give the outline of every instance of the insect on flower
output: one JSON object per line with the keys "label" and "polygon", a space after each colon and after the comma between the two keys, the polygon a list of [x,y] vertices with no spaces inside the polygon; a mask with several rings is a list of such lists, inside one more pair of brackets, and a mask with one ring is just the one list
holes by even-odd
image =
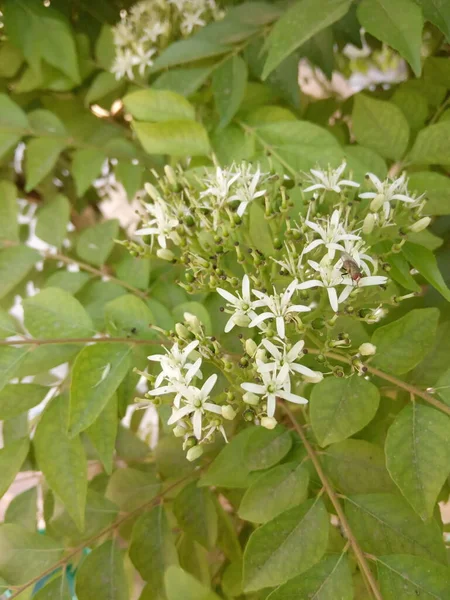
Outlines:
{"label": "insect on flower", "polygon": [[358,284],[359,280],[363,277],[362,273],[357,263],[353,260],[351,256],[346,253],[343,253],[342,258],[342,266],[345,271],[349,274],[351,279]]}

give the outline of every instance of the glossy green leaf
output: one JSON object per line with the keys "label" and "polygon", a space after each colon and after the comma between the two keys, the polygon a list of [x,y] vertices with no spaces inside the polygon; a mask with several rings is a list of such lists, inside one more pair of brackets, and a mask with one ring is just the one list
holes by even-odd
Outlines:
{"label": "glossy green leaf", "polygon": [[366,552],[377,555],[400,554],[407,554],[424,557],[443,564],[447,563],[445,547],[439,525],[433,518],[424,523],[400,495],[388,494],[372,494],[370,495],[359,495],[347,497],[345,503],[345,511],[351,529],[362,549]]}
{"label": "glossy green leaf", "polygon": [[79,235],[76,246],[76,252],[81,259],[91,264],[98,266],[102,266],[106,261],[114,246],[114,239],[118,238],[119,226],[118,220],[112,219],[86,229]]}
{"label": "glossy green leaf", "polygon": [[386,440],[386,462],[390,475],[405,497],[420,517],[425,520],[432,516],[437,497],[450,471],[450,418],[431,407],[419,405],[414,402],[401,411],[390,428]]}
{"label": "glossy green leaf", "polygon": [[133,529],[129,553],[131,560],[143,579],[149,583],[152,591],[157,596],[164,594],[164,572],[172,565],[178,565],[178,557],[171,531],[163,506],[159,504],[141,516],[136,522]]}
{"label": "glossy green leaf", "polygon": [[403,254],[412,265],[446,300],[450,301],[450,290],[446,284],[439,270],[436,259],[432,251],[421,246],[407,242],[402,249]]}
{"label": "glossy green leaf", "polygon": [[43,240],[48,243],[60,249],[64,240],[67,236],[67,227],[70,216],[70,204],[68,200],[65,196],[58,194],[53,200],[45,204],[38,214],[36,229],[36,235]]}
{"label": "glossy green leaf", "polygon": [[127,373],[131,365],[131,347],[125,344],[118,344],[100,343],[91,346],[87,346],[77,355],[72,371],[70,394],[70,403],[68,423],[71,437],[90,427],[100,415],[110,399]]}
{"label": "glossy green leaf", "polygon": [[219,597],[211,590],[206,587],[191,575],[179,567],[172,565],[166,571],[164,578],[167,600],[219,600]]}
{"label": "glossy green leaf", "polygon": [[34,189],[52,170],[55,166],[60,154],[66,146],[66,141],[56,138],[34,138],[27,144],[25,161],[26,191],[28,192]]}
{"label": "glossy green leaf", "polygon": [[128,583],[124,567],[123,557],[123,553],[115,541],[111,540],[105,542],[93,550],[83,561],[77,570],[76,583],[76,592],[78,600],[128,600],[129,596]]}
{"label": "glossy green leaf", "polygon": [[140,121],[155,122],[177,120],[195,120],[195,111],[192,105],[182,96],[174,92],[165,90],[146,89],[133,92],[127,95],[122,99],[126,110],[136,119]]}
{"label": "glossy green leaf", "polygon": [[17,416],[27,411],[41,402],[48,393],[49,389],[43,386],[31,383],[25,384],[17,383],[19,384],[8,384],[0,391],[0,420],[6,420]]}
{"label": "glossy green leaf", "polygon": [[379,391],[373,384],[361,377],[353,376],[348,378],[340,378],[332,377],[326,378],[313,387],[310,400],[310,415],[312,429],[320,445],[324,446],[344,440],[360,430],[372,420],[378,408],[379,402]]}
{"label": "glossy green leaf", "polygon": [[109,480],[106,493],[106,497],[112,501],[124,510],[133,510],[151,500],[156,496],[160,489],[161,485],[154,473],[142,471],[128,467],[115,470]]}
{"label": "glossy green leaf", "polygon": [[309,473],[305,467],[293,462],[273,467],[258,478],[247,490],[240,504],[238,514],[241,519],[257,523],[265,523],[273,519],[283,512],[300,504],[307,498],[309,477]]}
{"label": "glossy green leaf", "polygon": [[344,554],[327,556],[312,568],[282,585],[274,591],[268,596],[267,600],[305,600],[309,599],[318,600],[353,600],[353,587],[348,557]]}
{"label": "glossy green leaf", "polygon": [[24,461],[28,453],[29,447],[29,439],[24,438],[5,445],[0,451],[0,497],[2,497],[14,480]]}
{"label": "glossy green leaf", "polygon": [[212,80],[212,88],[215,100],[216,108],[220,118],[219,127],[223,128],[230,122],[238,110],[243,100],[248,76],[246,62],[238,55],[233,55],[218,68],[215,71]]}
{"label": "glossy green leaf", "polygon": [[84,522],[87,486],[87,462],[84,449],[79,437],[69,438],[67,431],[67,398],[62,395],[53,399],[44,412],[39,421],[34,438],[34,448],[38,467],[43,473],[49,486],[61,500],[72,518],[81,531],[84,526]]}
{"label": "glossy green leaf", "polygon": [[107,331],[113,336],[117,337],[144,338],[155,339],[155,333],[149,326],[155,323],[154,317],[150,309],[143,300],[131,294],[126,294],[115,299],[109,302],[105,305],[105,319]]}
{"label": "glossy green leaf", "polygon": [[[396,254],[392,253],[386,257],[386,261],[390,267],[388,276],[401,285],[406,289],[416,292],[420,292],[421,288],[410,272],[411,268],[403,253]],[[389,246],[389,242],[385,245]]]}
{"label": "glossy green leaf", "polygon": [[416,76],[419,77],[422,69],[421,58],[422,31],[424,23],[421,9],[413,0],[364,0],[358,5],[357,15],[362,27],[370,34],[397,50],[410,64]]}
{"label": "glossy green leaf", "polygon": [[83,196],[92,184],[93,182],[100,174],[102,166],[105,161],[105,154],[94,148],[82,148],[75,151],[72,158],[72,175],[74,179],[76,190],[79,197]]}
{"label": "glossy green leaf", "polygon": [[62,339],[67,338],[92,337],[94,333],[92,321],[79,301],[68,293],[58,288],[45,288],[36,295],[24,300],[24,320],[27,330],[36,338]]}
{"label": "glossy green leaf", "polygon": [[413,164],[424,165],[432,164],[443,165],[450,165],[450,121],[444,121],[429,126],[423,129],[419,132],[408,157],[409,161]]}
{"label": "glossy green leaf", "polygon": [[180,527],[184,531],[197,542],[207,549],[213,549],[217,539],[218,527],[218,519],[216,510],[211,493],[208,489],[197,487],[196,482],[192,482],[183,488],[176,497],[174,501],[173,508],[174,513]]}
{"label": "glossy green leaf", "polygon": [[417,598],[418,600],[443,599],[450,596],[450,576],[448,567],[437,564],[422,557],[403,555],[393,555],[377,557],[377,566],[381,592],[384,600],[399,600],[405,598]]}
{"label": "glossy green leaf", "polygon": [[113,466],[115,444],[118,427],[118,406],[117,395],[113,394],[94,423],[87,428],[85,432],[96,451],[105,469],[106,473],[111,474]]}
{"label": "glossy green leaf", "polygon": [[12,524],[2,524],[0,528],[0,576],[12,585],[20,585],[26,583],[48,569],[61,558],[64,549],[59,544],[48,536],[29,532],[18,525]]}
{"label": "glossy green leaf", "polygon": [[375,151],[383,157],[393,159],[399,159],[405,154],[409,138],[409,125],[401,110],[393,103],[375,99],[364,94],[360,94],[355,97],[352,118],[354,135],[358,143]]}
{"label": "glossy green leaf", "polygon": [[25,133],[29,126],[27,117],[23,110],[5,94],[0,94],[0,157],[2,157],[10,150],[16,146]]}
{"label": "glossy green leaf", "polygon": [[30,531],[36,531],[37,511],[37,487],[33,487],[16,495],[9,504],[4,517],[5,523],[10,523],[18,525]]}
{"label": "glossy green leaf", "polygon": [[264,79],[288,56],[313,36],[340,19],[346,14],[351,4],[350,0],[299,0],[288,9],[279,20],[274,27],[267,40],[266,45],[269,51],[262,77]]}
{"label": "glossy green leaf", "polygon": [[158,123],[138,122],[133,122],[133,128],[145,151],[149,154],[166,154],[178,156],[201,156],[209,154],[209,142],[207,133],[203,125],[194,121],[178,120],[171,120]]}
{"label": "glossy green leaf", "polygon": [[18,285],[27,275],[35,264],[40,259],[40,255],[33,249],[27,246],[15,246],[0,250],[0,298],[4,297]]}
{"label": "glossy green leaf", "polygon": [[248,541],[244,556],[244,572],[243,579],[244,591],[249,592],[282,584],[293,577],[305,572],[321,559],[327,547],[329,530],[329,516],[321,499],[314,499],[306,502],[281,514],[273,520],[263,525],[253,532]]}
{"label": "glossy green leaf", "polygon": [[[19,242],[18,207],[16,187],[9,181],[0,181],[0,242],[8,241],[16,243]],[[0,125],[0,132],[1,130],[1,123]],[[0,134],[0,141],[1,139],[1,132]]]}
{"label": "glossy green leaf", "polygon": [[247,467],[251,471],[267,469],[280,461],[289,451],[292,445],[292,438],[289,431],[278,425],[275,429],[269,430],[262,427],[255,428],[247,442],[245,450],[245,459]]}
{"label": "glossy green leaf", "polygon": [[406,373],[414,368],[424,357],[432,347],[435,339],[439,316],[439,312],[435,307],[425,309],[414,309],[399,319],[377,329],[374,333],[371,341],[378,348],[371,363],[382,370],[397,374]]}

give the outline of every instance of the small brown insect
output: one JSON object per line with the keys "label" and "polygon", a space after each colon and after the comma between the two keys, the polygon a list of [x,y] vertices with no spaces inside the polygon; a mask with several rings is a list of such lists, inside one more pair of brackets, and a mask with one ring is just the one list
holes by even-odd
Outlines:
{"label": "small brown insect", "polygon": [[362,277],[363,276],[360,269],[355,261],[351,257],[351,256],[347,254],[343,254],[343,268],[350,276],[352,280],[357,284]]}

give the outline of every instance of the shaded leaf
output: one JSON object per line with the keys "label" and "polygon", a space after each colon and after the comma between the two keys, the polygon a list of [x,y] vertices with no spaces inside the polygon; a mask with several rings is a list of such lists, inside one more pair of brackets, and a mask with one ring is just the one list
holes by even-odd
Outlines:
{"label": "shaded leaf", "polygon": [[103,265],[107,259],[114,246],[114,239],[118,237],[119,227],[119,223],[115,218],[88,228],[81,232],[78,238],[76,246],[76,252],[81,259],[91,264],[99,266]]}
{"label": "shaded leaf", "polygon": [[87,428],[85,432],[96,451],[105,469],[106,473],[111,474],[113,466],[115,444],[118,427],[118,406],[117,395],[113,394],[94,423]]}
{"label": "shaded leaf", "polygon": [[180,527],[184,531],[195,540],[207,549],[213,549],[217,539],[218,527],[218,518],[215,506],[210,491],[205,488],[198,488],[196,482],[192,482],[183,488],[175,498],[173,506],[174,513]]}
{"label": "shaded leaf", "polygon": [[380,589],[384,600],[396,600],[413,597],[420,600],[443,599],[450,596],[450,576],[448,567],[436,564],[424,558],[405,555],[394,555],[377,557],[377,564]]}
{"label": "shaded leaf", "polygon": [[60,248],[67,235],[67,227],[70,216],[70,204],[68,200],[65,196],[58,194],[53,200],[45,204],[38,213],[35,233],[39,238],[52,245]]}
{"label": "shaded leaf", "polygon": [[421,246],[407,242],[401,250],[407,259],[419,272],[446,300],[450,301],[450,290],[447,286],[439,270],[435,256],[431,251]]}
{"label": "shaded leaf", "polygon": [[[18,243],[19,239],[18,207],[17,200],[17,191],[15,185],[8,181],[0,181],[0,242],[8,241]],[[0,134],[0,144],[1,142],[1,132]],[[1,97],[0,99],[0,107],[1,105]],[[1,130],[1,122],[0,124],[0,132]]]}
{"label": "shaded leaf", "polygon": [[93,182],[100,174],[102,166],[105,161],[105,154],[94,148],[83,148],[75,150],[72,159],[72,168],[71,172],[75,182],[75,185],[78,196],[83,196]]}
{"label": "shaded leaf", "polygon": [[55,138],[33,138],[27,145],[25,159],[25,168],[26,184],[25,189],[28,193],[35,188],[52,170],[55,166],[60,154],[66,146],[66,141]]}
{"label": "shaded leaf", "polygon": [[29,447],[29,441],[27,438],[23,438],[5,445],[0,451],[0,498],[3,496],[15,478],[23,463],[28,453]]}
{"label": "shaded leaf", "polygon": [[413,164],[423,165],[427,164],[450,165],[450,121],[443,121],[435,124],[430,125],[419,132],[412,148],[407,159]]}
{"label": "shaded leaf", "polygon": [[43,386],[35,384],[19,384],[9,384],[4,387],[0,393],[0,420],[10,419],[27,411],[41,402],[48,393],[49,389]]}
{"label": "shaded leaf", "polygon": [[220,118],[219,127],[223,128],[230,122],[238,110],[243,100],[247,81],[247,66],[244,60],[238,55],[234,55],[215,70],[212,80],[212,88],[215,100],[215,104]]}
{"label": "shaded leaf", "polygon": [[18,285],[28,274],[36,262],[40,259],[40,255],[33,249],[27,246],[15,246],[0,250],[0,298],[4,297]]}
{"label": "shaded leaf", "polygon": [[109,540],[96,548],[85,558],[77,570],[76,585],[76,591],[78,600],[128,600],[129,596],[128,589],[128,584],[123,562],[123,553],[117,545],[115,541]]}
{"label": "shaded leaf", "polygon": [[127,467],[128,468],[117,469],[112,475],[109,480],[106,493],[106,497],[111,500],[123,510],[134,510],[147,502],[150,502],[159,492],[161,485],[154,473],[142,471]]}

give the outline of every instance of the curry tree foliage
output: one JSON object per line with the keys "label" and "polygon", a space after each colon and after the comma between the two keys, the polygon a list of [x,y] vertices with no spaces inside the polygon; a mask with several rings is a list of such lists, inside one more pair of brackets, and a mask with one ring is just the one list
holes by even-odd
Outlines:
{"label": "curry tree foliage", "polygon": [[[0,79],[0,417],[3,423],[0,468],[3,522],[0,526],[0,593],[9,598],[101,600],[296,599],[338,600],[450,598],[450,573],[447,553],[450,485],[450,312],[449,308],[450,122],[450,2],[443,0],[319,0],[224,2],[217,0],[50,0],[4,0],[1,5]],[[319,98],[298,82],[299,61],[322,92]],[[338,78],[348,87],[339,93]]]}

